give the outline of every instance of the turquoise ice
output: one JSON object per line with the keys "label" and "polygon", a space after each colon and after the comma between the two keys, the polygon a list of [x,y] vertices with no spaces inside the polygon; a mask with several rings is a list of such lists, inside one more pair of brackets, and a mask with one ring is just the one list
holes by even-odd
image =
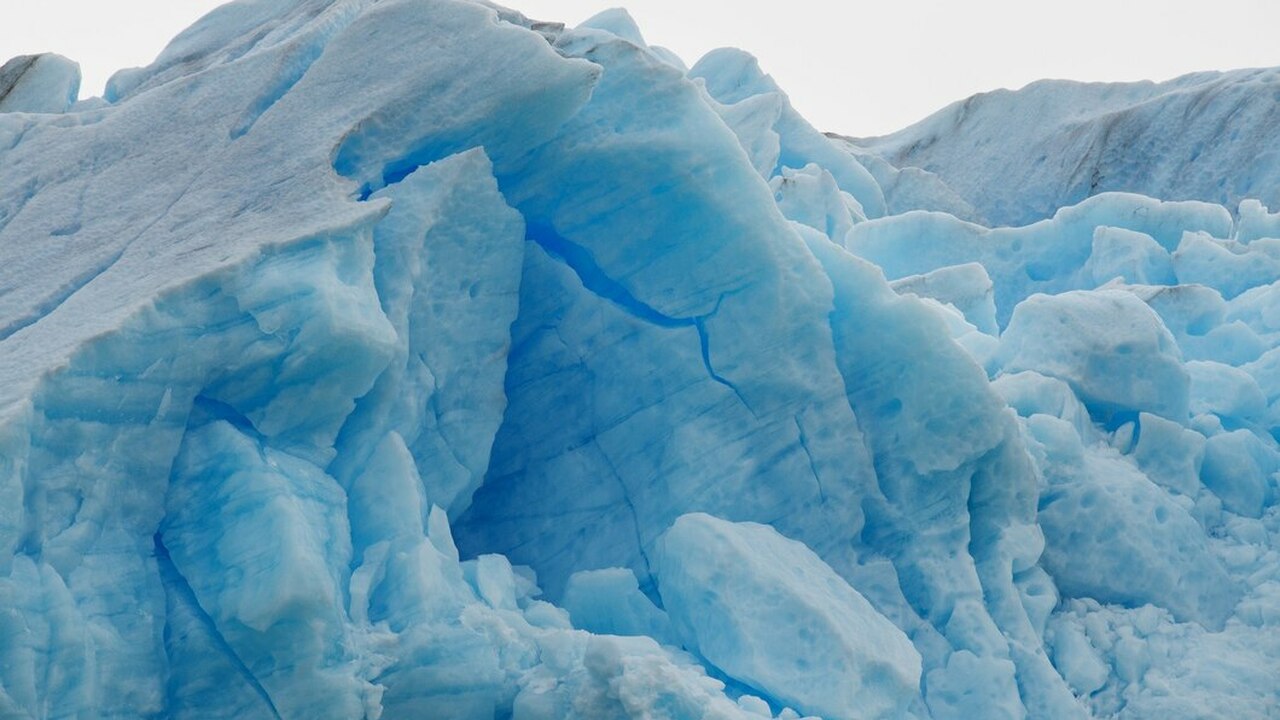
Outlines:
{"label": "turquoise ice", "polygon": [[[0,718],[831,718],[1263,718],[1280,706],[1280,221],[1268,208],[1276,164],[1256,138],[1277,140],[1262,99],[1274,70],[1191,76],[1165,85],[1098,87],[1046,82],[949,110],[886,139],[830,138],[807,123],[749,53],[721,48],[692,64],[649,44],[625,10],[608,10],[572,29],[477,0],[236,0],[181,33],[151,66],[117,72],[103,98],[78,99],[79,68],[57,55],[17,58],[0,68]],[[1151,139],[1126,161],[1099,139],[1076,171],[1066,127],[1078,138]],[[1007,119],[1022,107],[1052,120],[1032,131]],[[1248,134],[1223,130],[1222,115],[1237,105]]]}

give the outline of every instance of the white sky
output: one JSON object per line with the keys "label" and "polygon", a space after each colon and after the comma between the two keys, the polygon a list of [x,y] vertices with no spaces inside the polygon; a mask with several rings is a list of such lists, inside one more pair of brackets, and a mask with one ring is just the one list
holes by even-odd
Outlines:
{"label": "white sky", "polygon": [[[648,41],[674,50],[691,64],[705,51],[728,44],[753,52],[790,95],[795,106],[818,128],[858,136],[882,134],[902,127],[949,103],[977,92],[1003,87],[1015,88],[1042,77],[1100,80],[1167,79],[1190,71],[1280,65],[1280,46],[1274,35],[1280,24],[1280,0],[939,0],[789,0],[783,3],[751,0],[621,0],[637,20]],[[118,68],[148,64],[171,37],[217,4],[219,0],[0,0],[0,57],[53,50],[80,62],[85,74],[82,96],[99,94],[108,76]],[[506,0],[509,4],[533,18],[576,23],[619,0]]]}

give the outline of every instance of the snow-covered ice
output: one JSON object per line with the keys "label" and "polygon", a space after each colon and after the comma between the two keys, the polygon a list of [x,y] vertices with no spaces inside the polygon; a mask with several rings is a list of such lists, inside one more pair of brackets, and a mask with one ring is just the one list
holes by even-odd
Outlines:
{"label": "snow-covered ice", "polygon": [[150,66],[117,72],[103,97],[78,101],[79,67],[56,54],[15,58],[0,68],[0,718],[720,718],[1268,718],[1280,711],[1280,225],[1274,128],[1276,70],[1195,75],[1160,85],[1042,84],[970,100],[890,137],[861,141],[823,136],[746,51],[721,48],[687,65],[615,8],[570,29],[479,0],[236,0],[183,31]]}
{"label": "snow-covered ice", "polygon": [[[1016,91],[998,90],[961,100],[907,128],[884,137],[850,140],[857,152],[876,155],[895,165],[918,168],[940,179],[984,219],[998,225],[1025,224],[1051,215],[1058,209],[1102,192],[1128,191],[1169,200],[1199,200],[1222,204],[1233,210],[1243,201],[1280,208],[1280,166],[1275,145],[1280,129],[1274,110],[1280,88],[1280,70],[1272,68],[1192,73],[1166,82],[1086,83],[1063,80],[1041,80]],[[1254,205],[1250,217],[1261,217]]]}
{"label": "snow-covered ice", "polygon": [[0,68],[0,112],[51,113],[61,113],[67,111],[76,101],[79,92],[80,80],[79,66],[71,60],[52,53],[38,55],[18,56],[7,61]]}

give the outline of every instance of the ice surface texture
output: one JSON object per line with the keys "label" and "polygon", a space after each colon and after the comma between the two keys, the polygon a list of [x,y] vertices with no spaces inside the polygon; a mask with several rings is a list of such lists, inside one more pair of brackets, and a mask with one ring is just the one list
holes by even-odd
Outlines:
{"label": "ice surface texture", "polygon": [[42,55],[20,56],[11,59],[0,67],[0,112],[61,113],[69,109],[76,100],[80,83],[80,72],[78,64],[61,56],[47,53]]}
{"label": "ice surface texture", "polygon": [[1275,108],[1280,99],[1280,68],[1193,73],[1164,83],[1086,83],[1058,80],[1038,81],[1016,91],[998,90],[962,100],[909,127],[882,138],[852,140],[860,153],[869,153],[895,165],[917,168],[938,177],[989,222],[999,225],[1023,224],[1053,215],[1056,210],[1101,192],[1128,191],[1169,200],[1204,200],[1232,207],[1250,198],[1273,208],[1280,206],[1280,163],[1275,144],[1280,134]]}
{"label": "ice surface texture", "polygon": [[[937,121],[861,147],[822,136],[746,52],[718,49],[691,66],[650,45],[625,11],[607,10],[573,30],[475,0],[238,0],[181,33],[151,66],[118,72],[103,98],[77,102],[78,68],[58,56],[19,57],[0,68],[0,718],[51,718],[905,718],[1266,717],[1280,706],[1280,218],[1252,199],[1278,166],[1249,143],[1267,130],[1266,72],[1200,77],[1152,87],[1036,86],[1037,112],[1092,133],[1097,116],[1120,113],[1134,167],[1083,190],[1061,160],[972,189],[999,161],[946,150],[979,130],[1015,140],[994,109],[977,126]],[[1175,117],[1186,138],[1212,138],[1193,174],[1162,148]],[[1253,93],[1233,125],[1213,114],[1243,88]],[[937,142],[896,146],[923,126]]]}

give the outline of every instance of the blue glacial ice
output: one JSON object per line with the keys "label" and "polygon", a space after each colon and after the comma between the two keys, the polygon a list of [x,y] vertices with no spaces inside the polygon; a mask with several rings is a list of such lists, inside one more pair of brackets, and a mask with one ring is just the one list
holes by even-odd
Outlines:
{"label": "blue glacial ice", "polygon": [[731,676],[809,714],[833,718],[903,716],[919,685],[922,660],[908,638],[811,550],[764,524],[727,522],[700,512],[682,515],[662,537],[658,550],[660,595],[680,643]]}
{"label": "blue glacial ice", "polygon": [[1280,219],[1274,194],[1274,70],[1198,75],[1159,85],[1043,84],[977,98],[887,138],[852,140],[819,133],[747,52],[721,48],[688,66],[615,8],[570,29],[479,0],[236,0],[181,33],[150,66],[117,72],[102,98],[78,99],[79,67],[54,54],[17,58],[0,68],[0,718],[886,719],[1275,717],[1280,703]]}

